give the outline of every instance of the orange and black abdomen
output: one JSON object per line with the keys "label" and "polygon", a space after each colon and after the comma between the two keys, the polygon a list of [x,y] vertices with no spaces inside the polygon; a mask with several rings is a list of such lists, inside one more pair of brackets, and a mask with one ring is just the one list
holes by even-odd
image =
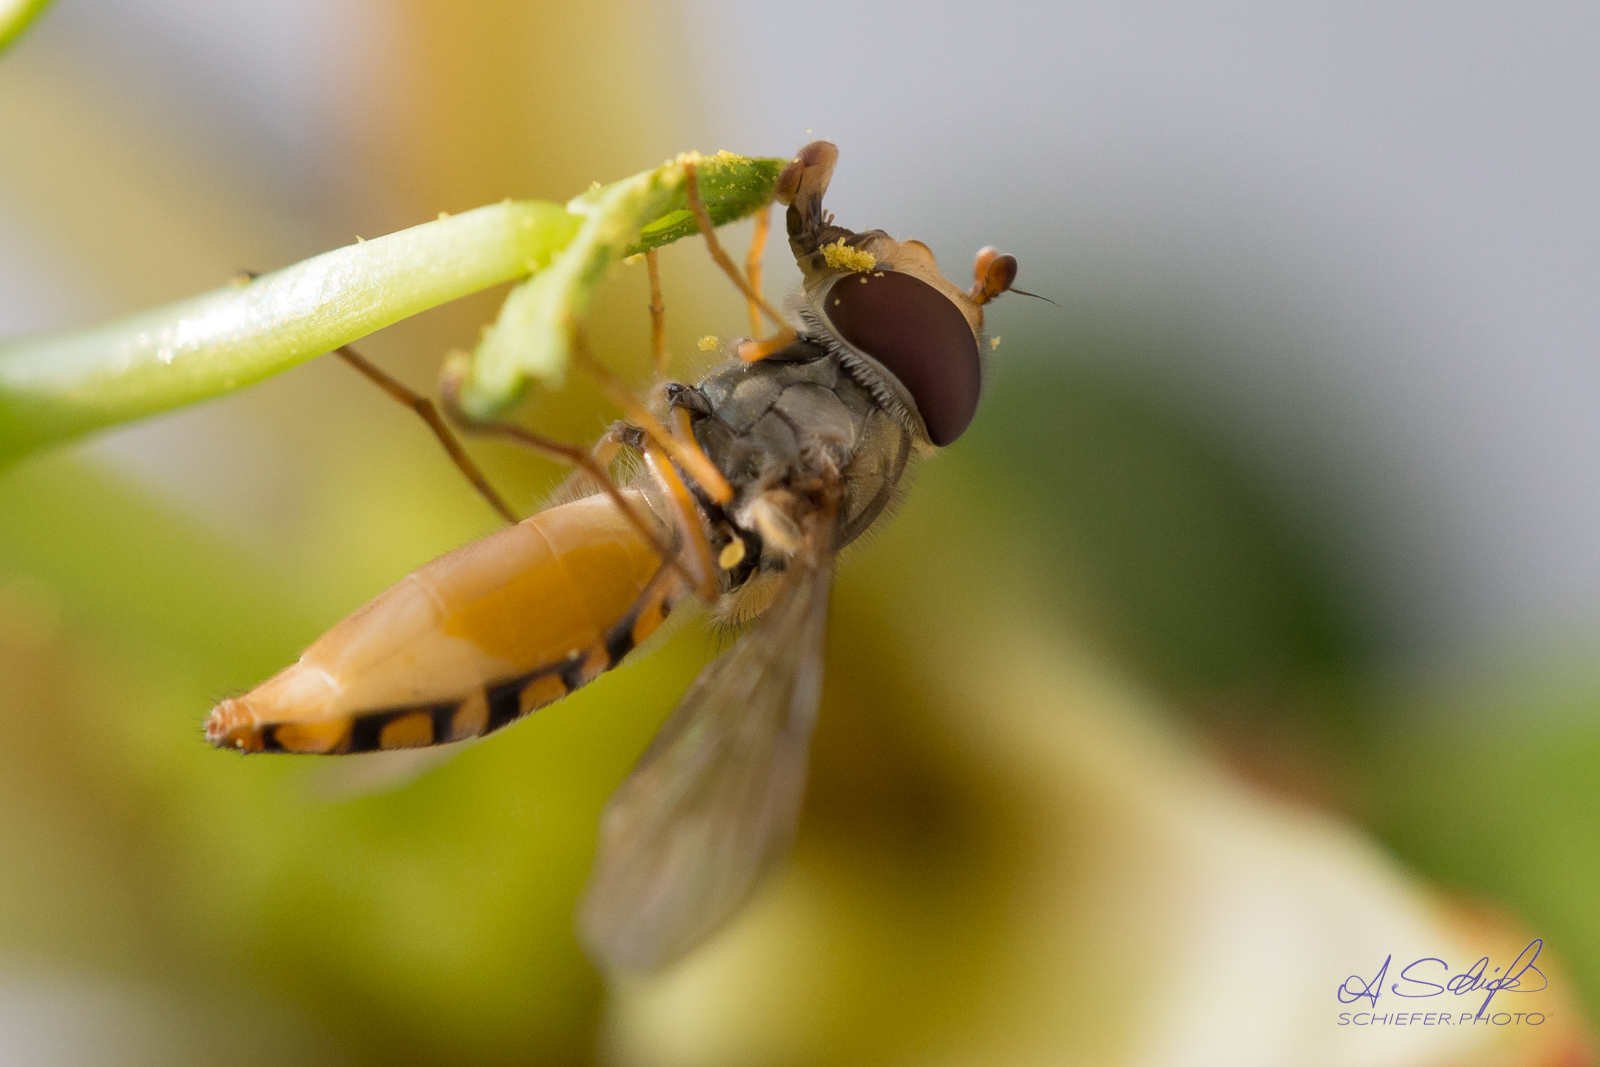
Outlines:
{"label": "orange and black abdomen", "polygon": [[[673,572],[662,572],[659,554],[606,496],[598,495],[549,509],[427,564],[331,629],[288,668],[243,696],[221,702],[206,720],[207,737],[216,745],[247,751],[347,753],[438,744],[486,734],[574,690],[614,665],[661,624],[682,588]],[[628,491],[629,503],[644,516],[651,514],[641,494]]]}

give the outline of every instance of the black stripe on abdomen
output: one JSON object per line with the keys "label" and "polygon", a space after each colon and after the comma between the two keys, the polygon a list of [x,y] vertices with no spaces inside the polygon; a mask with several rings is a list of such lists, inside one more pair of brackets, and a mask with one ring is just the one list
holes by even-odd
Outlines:
{"label": "black stripe on abdomen", "polygon": [[484,733],[494,732],[521,717],[520,702],[522,690],[535,678],[547,673],[547,669],[487,687],[488,720]]}
{"label": "black stripe on abdomen", "polygon": [[[441,744],[492,733],[585,685],[585,666],[591,657],[585,651],[577,651],[562,660],[503,681],[489,683],[480,692],[486,709],[479,721],[463,723],[472,727],[471,732],[456,737],[458,713],[478,698],[478,693],[462,700],[385,708],[353,715],[347,742],[339,752],[358,753]],[[622,623],[608,632],[605,642],[607,657],[606,670],[633,648],[632,631],[636,613],[632,612]],[[261,734],[265,750],[284,751],[275,734],[275,726],[266,726]],[[412,716],[426,716],[427,733],[418,731],[423,722],[401,723]],[[398,723],[393,737],[385,744],[385,730]]]}
{"label": "black stripe on abdomen", "polygon": [[386,746],[382,742],[383,731],[391,724],[413,715],[426,714],[429,726],[429,735],[418,745],[392,745],[387,747],[421,747],[450,741],[453,716],[463,702],[450,702],[396,707],[363,713],[352,718],[348,745],[344,752],[357,753],[384,750]]}

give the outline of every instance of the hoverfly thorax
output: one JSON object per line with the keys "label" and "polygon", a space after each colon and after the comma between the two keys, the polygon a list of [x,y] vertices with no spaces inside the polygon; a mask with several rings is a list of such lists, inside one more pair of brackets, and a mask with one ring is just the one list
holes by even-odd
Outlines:
{"label": "hoverfly thorax", "polygon": [[821,207],[838,151],[828,142],[814,142],[803,149],[779,178],[776,196],[788,205],[786,220],[791,248],[805,280],[795,308],[804,336],[838,356],[850,372],[870,388],[881,404],[911,429],[920,445],[945,446],[961,435],[974,417],[982,388],[983,366],[979,341],[983,330],[983,305],[1009,288],[1016,275],[1016,259],[988,247],[979,253],[972,290],[963,292],[942,274],[931,250],[919,240],[898,241],[879,229],[859,233],[836,225]]}

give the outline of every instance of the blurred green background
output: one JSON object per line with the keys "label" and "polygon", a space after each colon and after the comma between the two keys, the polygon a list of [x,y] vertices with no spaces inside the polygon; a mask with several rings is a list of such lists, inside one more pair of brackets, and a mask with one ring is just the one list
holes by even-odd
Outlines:
{"label": "blurred green background", "polygon": [[[579,953],[570,923],[602,804],[716,643],[697,622],[681,625],[647,657],[410,783],[363,791],[357,770],[318,761],[236,758],[205,747],[198,724],[212,703],[271,674],[337,619],[420,563],[493,528],[493,518],[412,417],[341,366],[319,360],[252,390],[21,462],[0,479],[0,1025],[60,1002],[101,1007],[50,1031],[82,1062],[415,1063],[589,1062],[602,1024],[603,985]],[[901,513],[848,558],[838,585],[824,712],[801,851],[832,840],[934,856],[964,838],[970,795],[932,770],[917,710],[937,702],[895,617],[935,617],[953,648],[983,645],[1002,589],[1027,589],[1045,641],[1090,657],[1160,702],[1195,745],[1247,783],[1364,826],[1428,883],[1498,907],[1549,940],[1590,1012],[1600,1005],[1600,686],[1587,622],[1523,629],[1426,656],[1371,596],[1370,548],[1307,501],[1324,482],[1286,491],[1282,465],[1258,462],[1236,410],[1162,376],[1160,368],[1215,364],[1231,337],[1180,298],[1147,310],[1063,295],[1093,265],[1036,246],[1020,281],[1066,306],[1006,298],[990,312],[999,346],[977,423],[959,443],[918,470]],[[8,329],[65,329],[212,288],[242,267],[270,269],[333,246],[509,196],[560,199],[692,147],[784,156],[813,134],[806,127],[765,129],[758,143],[707,143],[737,127],[719,97],[739,95],[738,62],[814,77],[819,53],[770,39],[736,62],[723,51],[739,20],[707,7],[389,1],[251,14],[166,4],[151,11],[66,1],[0,62],[0,222]],[[917,205],[917,175],[937,169],[950,144],[898,140],[886,157],[817,121],[816,134],[840,141],[841,222],[929,238],[957,280],[976,245],[1038,246],[1037,221],[993,194],[1003,175],[970,179],[984,233],[968,235],[961,203],[944,203],[926,223],[845,213],[862,189]],[[743,332],[743,305],[691,242],[663,254],[671,341],[680,377],[704,367],[694,338]],[[425,314],[368,339],[361,350],[415,386],[429,388],[444,351],[472,345],[500,292]],[[648,377],[643,270],[621,271],[594,314],[596,348],[637,382]],[[527,421],[576,441],[594,437],[613,415],[578,381],[527,405]],[[472,445],[495,481],[527,510],[561,477],[557,468],[503,446]],[[1312,463],[1335,483],[1363,477],[1332,449]],[[767,257],[775,289],[794,277],[778,240]],[[945,57],[938,91],[957,96],[956,57]],[[897,39],[869,17],[859,31],[880,48]]]}

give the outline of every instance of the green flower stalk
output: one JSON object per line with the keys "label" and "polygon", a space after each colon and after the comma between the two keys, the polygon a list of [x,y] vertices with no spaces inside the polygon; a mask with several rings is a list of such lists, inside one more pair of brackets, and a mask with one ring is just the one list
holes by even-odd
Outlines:
{"label": "green flower stalk", "polygon": [[[0,463],[84,433],[239,389],[419,312],[505,281],[533,275],[510,296],[467,371],[462,403],[473,417],[490,417],[513,404],[531,379],[557,384],[565,372],[571,341],[596,288],[616,261],[694,233],[683,192],[683,163],[692,155],[580,196],[566,206],[536,201],[506,201],[328,252],[278,271],[90,330],[0,343]],[[784,159],[751,159],[721,152],[700,162],[702,196],[717,225],[743,217],[767,205]]]}
{"label": "green flower stalk", "polygon": [[531,380],[554,386],[561,384],[570,361],[576,330],[593,295],[614,264],[627,256],[658,248],[697,231],[685,194],[685,163],[696,164],[701,196],[717,226],[755,211],[767,204],[784,160],[756,160],[723,152],[712,157],[682,156],[656,169],[608,185],[595,187],[568,203],[567,211],[583,220],[576,233],[550,265],[510,293],[495,324],[485,335],[463,375],[459,401],[464,412],[475,420],[494,417],[518,400]]}

